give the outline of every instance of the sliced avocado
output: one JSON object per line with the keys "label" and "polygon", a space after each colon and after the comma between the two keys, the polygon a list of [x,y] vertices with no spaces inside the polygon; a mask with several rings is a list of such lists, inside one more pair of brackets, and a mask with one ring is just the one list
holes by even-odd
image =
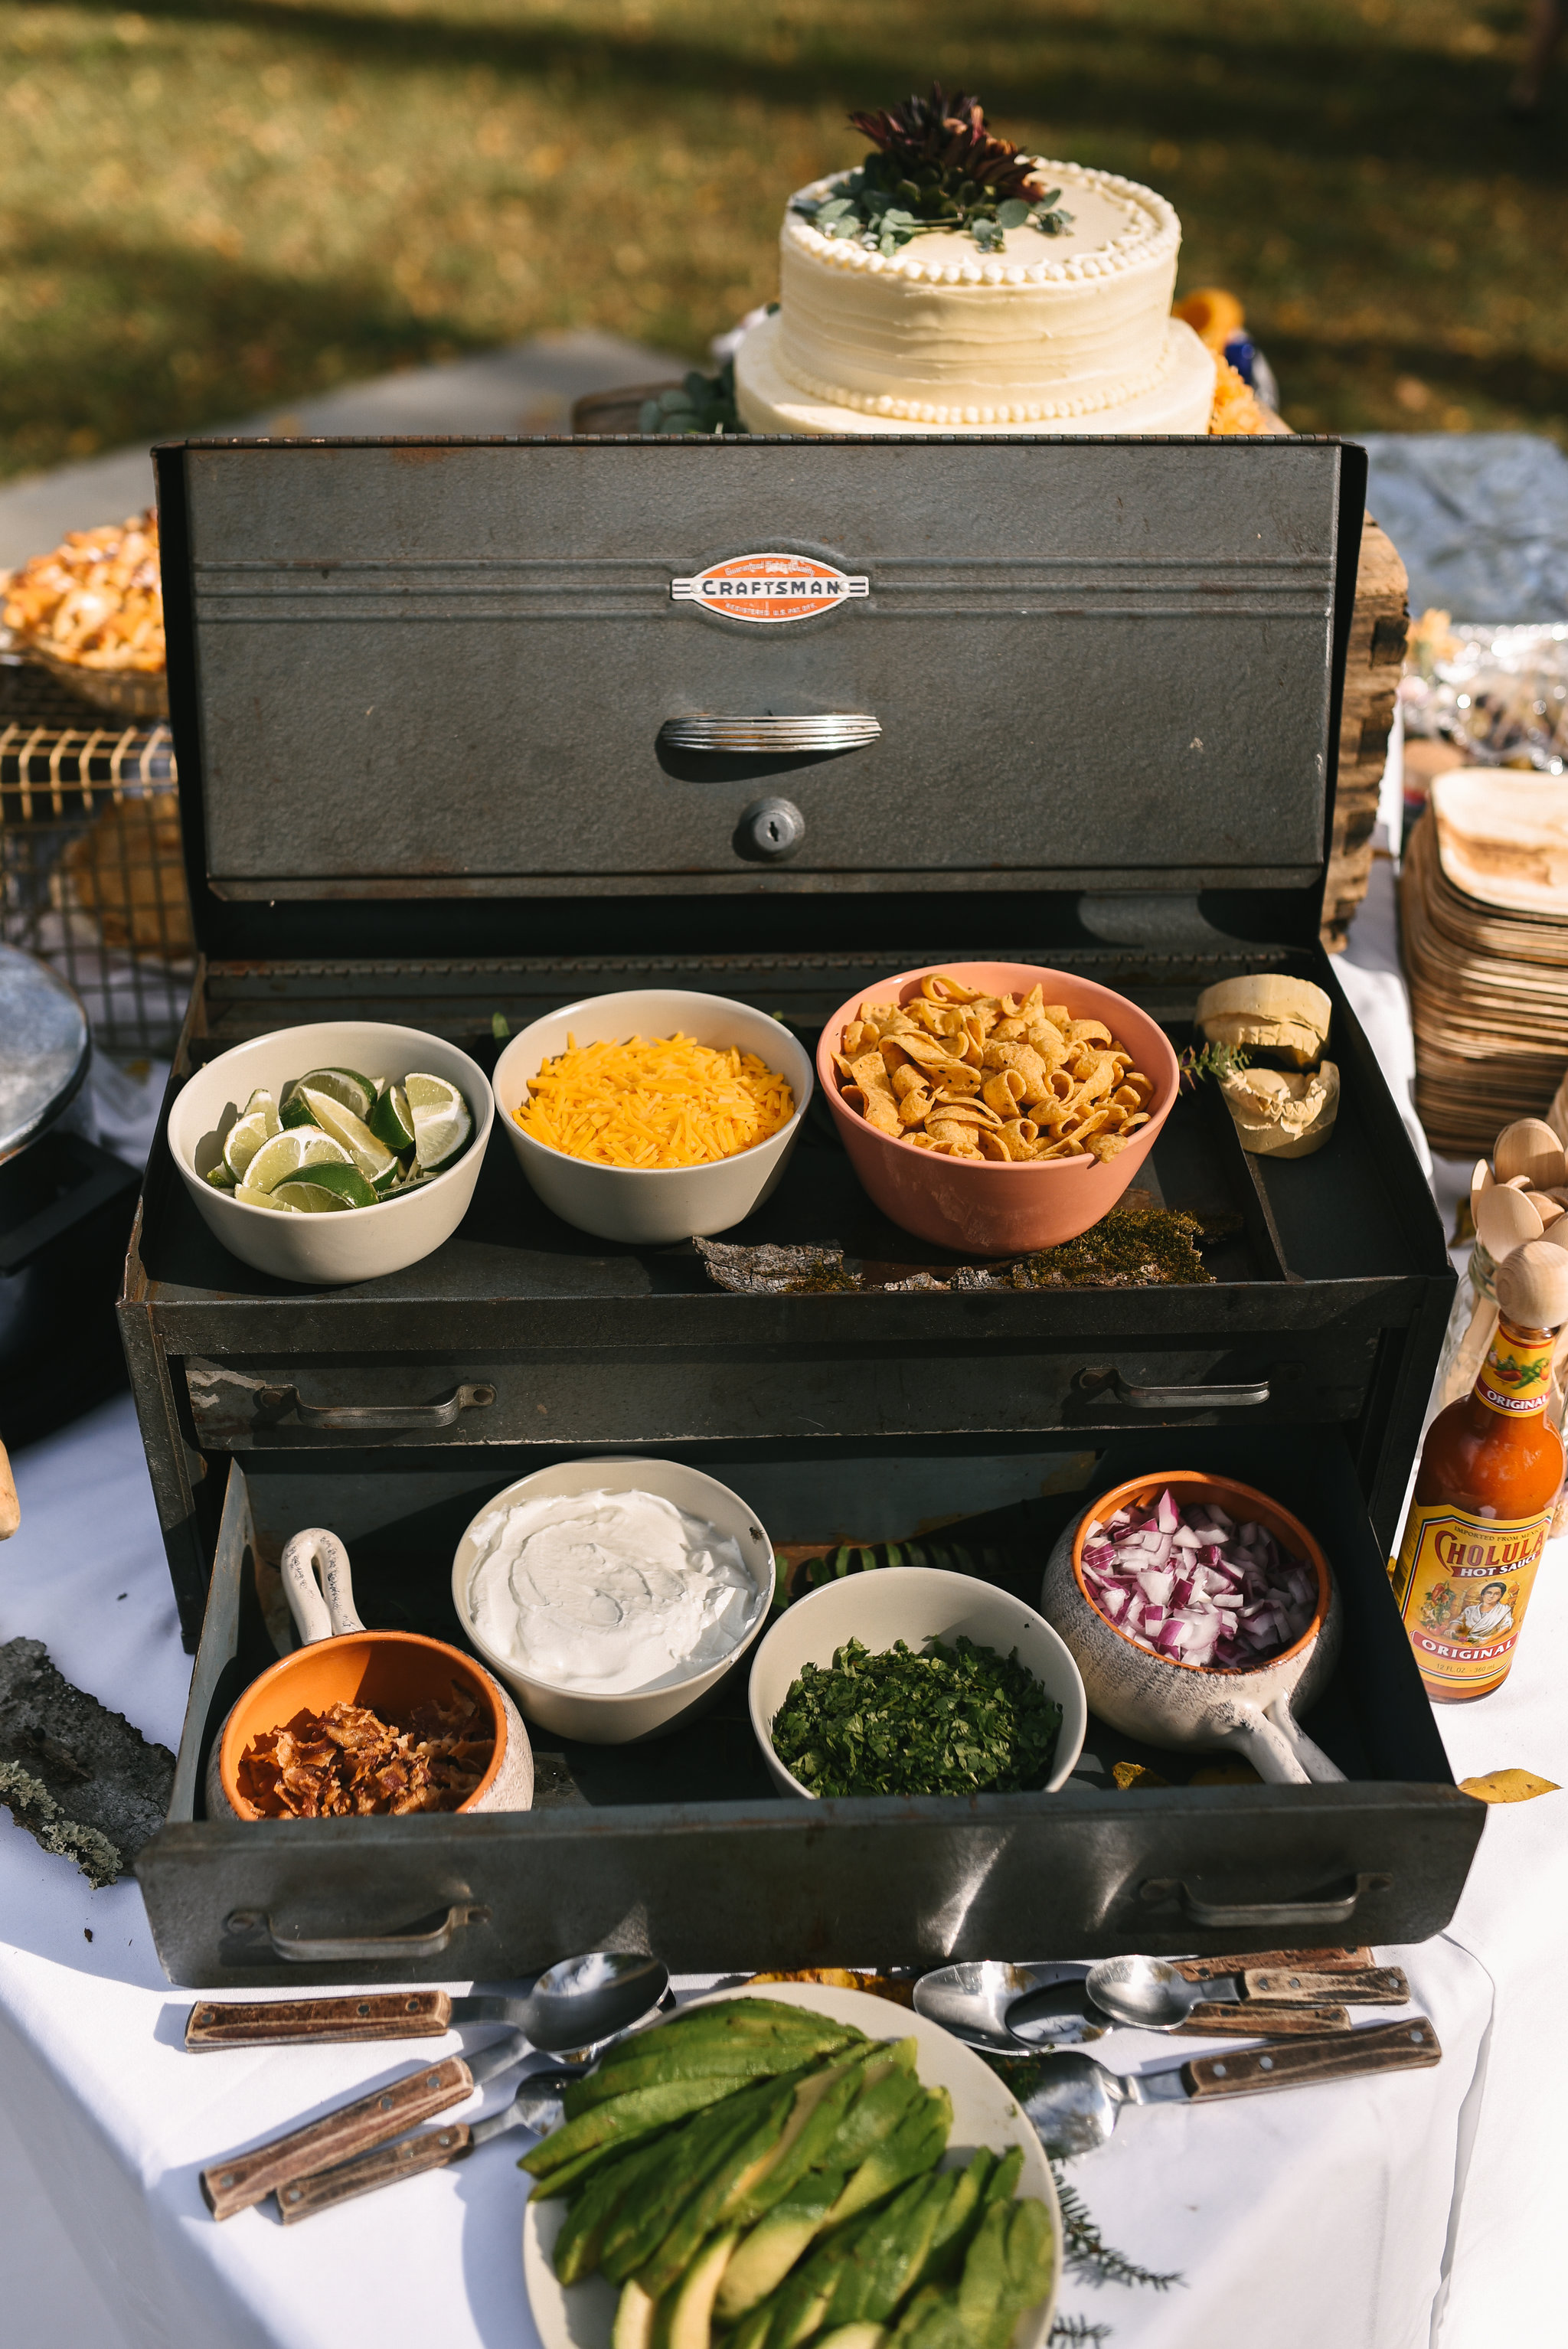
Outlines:
{"label": "sliced avocado", "polygon": [[952,2174],[917,2177],[873,2214],[850,2261],[840,2270],[824,2323],[829,2329],[868,2319],[881,2325],[889,2320],[915,2280],[958,2179]]}
{"label": "sliced avocado", "polygon": [[662,2337],[665,2349],[710,2349],[712,2312],[716,2294],[738,2237],[730,2229],[710,2239],[692,2260],[661,2307],[655,2338]]}
{"label": "sliced avocado", "polygon": [[597,2269],[606,2234],[623,2203],[650,2177],[665,2175],[672,2155],[661,2134],[653,2143],[639,2143],[619,2158],[598,2165],[576,2198],[557,2238],[552,2256],[555,2271],[562,2284],[571,2284]]}
{"label": "sliced avocado", "polygon": [[849,2106],[860,2090],[866,2060],[864,2049],[856,2049],[808,2075],[796,2086],[794,2108],[777,2148],[726,2214],[726,2220],[749,2227],[790,2191],[801,2178],[824,2164]]}
{"label": "sliced avocado", "polygon": [[881,2349],[887,2337],[885,2328],[881,2324],[869,2321],[860,2321],[838,2327],[819,2336],[818,2349]]}
{"label": "sliced avocado", "polygon": [[[800,2179],[750,2230],[738,2247],[727,2269],[719,2292],[717,2313],[725,2323],[746,2316],[773,2292],[809,2249],[846,2182],[841,2171],[818,2171]],[[738,2337],[730,2349],[742,2349]]]}
{"label": "sliced avocado", "polygon": [[986,2208],[995,2201],[1010,2201],[1014,2199],[1024,2159],[1023,2148],[1015,2146],[998,2159],[995,2169],[986,2183],[983,2199]]}
{"label": "sliced avocado", "polygon": [[633,2278],[622,2288],[613,2328],[611,2349],[652,2349],[656,2303],[647,2297]]}
{"label": "sliced avocado", "polygon": [[923,2093],[915,2107],[891,2136],[879,2143],[856,2169],[829,2216],[828,2226],[834,2227],[888,2195],[911,2178],[936,2166],[944,2151],[952,2123],[951,2099],[944,2088]]}
{"label": "sliced avocado", "polygon": [[[734,2098],[696,2120],[673,2137],[667,2146],[668,2160],[663,2172],[643,2179],[620,2206],[601,2243],[601,2266],[611,2282],[618,2285],[634,2274],[639,2275],[714,2173],[748,2136],[756,2115],[733,2108],[742,2100]],[[701,2236],[690,2244],[687,2256],[695,2252]]]}
{"label": "sliced avocado", "polygon": [[901,2066],[888,2065],[880,2078],[873,2075],[879,2066],[864,2066],[865,2084],[850,2106],[823,2158],[834,2167],[853,2169],[879,2142],[894,2132],[911,2110],[919,2104],[923,2092],[918,2080]]}
{"label": "sliced avocado", "polygon": [[955,2272],[982,2210],[985,2189],[995,2158],[986,2148],[978,2148],[954,2182],[954,2188],[942,2212],[919,2270],[910,2281],[915,2291],[934,2281],[946,2281]]}
{"label": "sliced avocado", "polygon": [[635,2090],[573,2118],[522,2157],[520,2166],[535,2177],[548,2179],[589,2153],[600,2158],[623,2148],[634,2139],[712,2105],[734,2092],[732,2078],[708,2078],[673,2081]]}
{"label": "sliced avocado", "polygon": [[957,2290],[957,2311],[964,2328],[976,2349],[1006,2349],[1020,2303],[1013,2296],[1006,2251],[1013,2206],[998,2200],[988,2203],[968,2250]]}
{"label": "sliced avocado", "polygon": [[[754,2114],[749,2127],[733,2140],[637,2272],[644,2290],[657,2298],[672,2290],[706,2240],[723,2225],[726,2209],[740,2179],[754,2172],[759,2160],[779,2139],[786,2124],[793,2099],[793,2088],[786,2087],[769,2097]],[[740,2229],[730,2228],[732,2244],[739,2240]]]}

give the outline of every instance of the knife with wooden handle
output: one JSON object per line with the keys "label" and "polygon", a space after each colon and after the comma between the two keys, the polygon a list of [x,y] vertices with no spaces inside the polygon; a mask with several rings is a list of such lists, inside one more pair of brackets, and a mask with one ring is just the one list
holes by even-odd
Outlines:
{"label": "knife with wooden handle", "polygon": [[386,2087],[340,2107],[315,2122],[245,2153],[212,2164],[201,2173],[201,2189],[215,2220],[222,2220],[263,2199],[266,2195],[297,2177],[335,2165],[401,2134],[470,2095],[476,2085],[474,2071],[462,2057],[453,2057],[406,2075]]}
{"label": "knife with wooden handle", "polygon": [[1248,2001],[1235,2003],[1204,2003],[1193,2008],[1184,2022],[1173,2026],[1175,2033],[1191,2035],[1282,2036],[1307,2036],[1351,2028],[1347,2008],[1331,2003],[1270,2004],[1263,2002]]}
{"label": "knife with wooden handle", "polygon": [[1192,2059],[1181,2068],[1188,2097],[1195,2102],[1304,2085],[1429,2067],[1441,2062],[1441,2050],[1434,2027],[1425,2016],[1316,2040],[1300,2041]]}
{"label": "knife with wooden handle", "polygon": [[576,2075],[562,2071],[544,2071],[525,2077],[510,2106],[471,2125],[455,2121],[437,2131],[424,2131],[396,2145],[387,2145],[330,2170],[294,2179],[278,2190],[278,2203],[284,2224],[290,2224],[397,2180],[463,2159],[481,2144],[511,2128],[525,2127],[542,2136],[560,2125],[562,2116],[561,2097]]}
{"label": "knife with wooden handle", "polygon": [[[191,2052],[253,2046],[371,2042],[446,2035],[457,2020],[511,2021],[505,2012],[455,2015],[456,2007],[469,2008],[477,2002],[454,1999],[444,1991],[396,1992],[366,1996],[253,2002],[207,2002],[191,2007],[183,2043]],[[512,2002],[483,1999],[476,2003],[501,2009]]]}
{"label": "knife with wooden handle", "polygon": [[1376,1963],[1372,1947],[1363,1945],[1352,1948],[1336,1947],[1284,1949],[1209,1957],[1171,1960],[1173,1965],[1188,1981],[1202,1982],[1253,1970],[1279,1970],[1323,1972],[1358,1972],[1373,1969]]}

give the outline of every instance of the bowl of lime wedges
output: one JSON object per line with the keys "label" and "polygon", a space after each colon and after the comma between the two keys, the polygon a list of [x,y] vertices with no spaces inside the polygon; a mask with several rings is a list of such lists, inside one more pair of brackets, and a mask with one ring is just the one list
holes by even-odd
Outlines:
{"label": "bowl of lime wedges", "polygon": [[438,1248],[460,1223],[473,1193],[494,1114],[492,1091],[479,1066],[457,1047],[421,1030],[370,1021],[342,1021],[284,1029],[237,1045],[192,1074],[170,1108],[168,1133],[170,1154],[200,1216],[227,1250],[257,1270],[313,1286],[344,1285],[402,1270]]}

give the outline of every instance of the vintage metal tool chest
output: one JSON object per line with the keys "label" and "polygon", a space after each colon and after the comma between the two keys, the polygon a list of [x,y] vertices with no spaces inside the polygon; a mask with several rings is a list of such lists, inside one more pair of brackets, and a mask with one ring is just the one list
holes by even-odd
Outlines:
{"label": "vintage metal tool chest", "polygon": [[[127,1270],[121,1323],[195,1680],[170,1820],[139,1868],[164,1963],[187,1982],[520,1973],[566,1949],[647,1938],[674,1964],[720,1966],[1234,1945],[1237,1935],[1419,1939],[1452,1913],[1483,1814],[1453,1788],[1383,1573],[1452,1290],[1440,1224],[1387,1089],[1316,938],[1366,469],[1359,450],[1332,442],[627,440],[181,444],[158,451],[171,702],[200,969],[173,1081],[235,1041],[298,1020],[385,1016],[494,1054],[496,1033],[579,996],[653,982],[744,997],[812,1038],[833,1006],[894,969],[979,955],[1079,968],[1135,998],[1186,1044],[1196,992],[1220,976],[1288,968],[1330,989],[1344,1102],[1331,1146],[1297,1163],[1248,1159],[1211,1087],[1180,1102],[1141,1180],[1210,1225],[1212,1285],[988,1294],[884,1288],[939,1256],[880,1219],[816,1112],[779,1191],[731,1239],[832,1242],[867,1274],[864,1294],[773,1297],[720,1292],[690,1247],[631,1252],[584,1237],[541,1208],[499,1134],[454,1239],[408,1272],[341,1291],[292,1289],[231,1259],[197,1219],[158,1139]],[[201,1816],[204,1753],[239,1685],[271,1659],[266,1577],[290,1530],[325,1522],[348,1541],[366,1617],[459,1637],[447,1588],[456,1535],[488,1493],[562,1454],[645,1450],[689,1458],[746,1493],[777,1543],[888,1538],[967,1517],[995,1533],[999,1575],[1033,1598],[1051,1536],[1082,1498],[1137,1467],[1211,1464],[1274,1493],[1319,1533],[1346,1587],[1347,1654],[1312,1728],[1349,1774],[1345,1786],[1111,1788],[1129,1742],[1091,1723],[1088,1764],[1062,1795],[793,1806],[769,1795],[736,1686],[707,1720],[647,1749],[563,1749],[541,1737],[537,1808],[514,1817],[220,1825]],[[705,581],[810,575],[844,582],[789,625],[735,613]]]}

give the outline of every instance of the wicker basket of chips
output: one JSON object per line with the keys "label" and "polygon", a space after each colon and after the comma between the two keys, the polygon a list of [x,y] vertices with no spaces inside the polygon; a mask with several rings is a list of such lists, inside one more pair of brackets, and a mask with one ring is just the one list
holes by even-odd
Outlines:
{"label": "wicker basket of chips", "polygon": [[70,533],[52,553],[37,556],[5,579],[4,623],[15,648],[94,706],[130,719],[166,717],[168,703],[157,519],[150,512],[119,524]]}

